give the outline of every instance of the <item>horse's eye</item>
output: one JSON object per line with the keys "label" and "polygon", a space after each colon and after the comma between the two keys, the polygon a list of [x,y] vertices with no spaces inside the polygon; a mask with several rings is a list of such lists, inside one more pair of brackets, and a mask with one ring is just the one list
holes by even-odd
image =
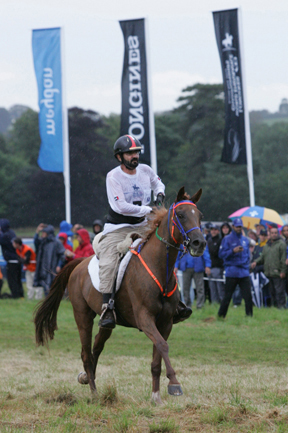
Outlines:
{"label": "horse's eye", "polygon": [[178,218],[183,219],[185,217],[181,214],[178,214]]}

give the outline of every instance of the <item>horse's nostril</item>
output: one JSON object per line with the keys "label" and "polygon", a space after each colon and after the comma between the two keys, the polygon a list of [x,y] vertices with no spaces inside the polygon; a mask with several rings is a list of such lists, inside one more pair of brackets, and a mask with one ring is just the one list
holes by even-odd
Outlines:
{"label": "horse's nostril", "polygon": [[193,243],[193,246],[198,247],[200,244],[199,240],[194,240],[196,241],[193,241],[192,245]]}

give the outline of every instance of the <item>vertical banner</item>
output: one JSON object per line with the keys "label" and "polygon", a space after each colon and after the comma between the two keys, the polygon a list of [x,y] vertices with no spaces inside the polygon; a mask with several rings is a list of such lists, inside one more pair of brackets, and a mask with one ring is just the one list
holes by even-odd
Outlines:
{"label": "vertical banner", "polygon": [[42,170],[54,172],[63,172],[63,142],[62,119],[62,97],[61,74],[61,28],[53,28],[51,29],[45,29],[33,30],[32,43],[34,66],[38,89],[39,119],[39,128],[41,140],[41,145],[38,160],[38,164]]}
{"label": "vertical banner", "polygon": [[143,147],[141,161],[151,165],[150,144],[149,106],[147,72],[147,62],[145,38],[145,19],[130,20],[120,21],[120,26],[122,30],[124,39],[124,60],[122,78],[122,101],[121,124],[120,135],[130,134],[140,140]]}
{"label": "vertical banner", "polygon": [[228,10],[213,12],[214,25],[218,49],[220,56],[225,94],[225,129],[224,146],[221,161],[233,164],[247,164],[246,149],[244,105],[243,94],[243,82],[241,64],[240,47],[238,23],[238,9]]}

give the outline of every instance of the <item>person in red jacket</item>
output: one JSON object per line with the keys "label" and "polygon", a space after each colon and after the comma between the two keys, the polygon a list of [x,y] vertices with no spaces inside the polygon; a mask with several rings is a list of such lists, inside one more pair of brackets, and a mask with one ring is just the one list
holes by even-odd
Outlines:
{"label": "person in red jacket", "polygon": [[77,231],[77,239],[79,243],[79,245],[74,252],[74,253],[68,250],[65,251],[65,255],[70,258],[70,257],[74,259],[79,258],[86,257],[90,257],[90,256],[95,254],[91,244],[90,241],[90,237],[88,231],[85,229],[81,229]]}

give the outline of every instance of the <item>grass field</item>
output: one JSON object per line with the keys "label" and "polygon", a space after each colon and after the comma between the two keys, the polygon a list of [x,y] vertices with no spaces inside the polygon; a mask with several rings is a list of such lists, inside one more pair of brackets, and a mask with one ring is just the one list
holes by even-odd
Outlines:
{"label": "grass field", "polygon": [[107,343],[99,362],[97,382],[99,397],[98,401],[91,401],[89,386],[78,385],[77,376],[83,369],[80,357],[80,343],[70,301],[62,301],[58,314],[58,330],[55,338],[50,345],[50,350],[35,347],[32,316],[36,303],[25,300],[0,300],[0,432],[168,432],[288,432],[288,312],[271,309],[254,310],[254,318],[244,318],[244,307],[230,309],[225,321],[216,321],[217,307],[207,305],[203,310],[194,311],[189,320],[175,326],[169,339],[170,359],[184,391],[183,397],[170,397],[167,392],[168,379],[162,371],[161,396],[164,404],[158,407],[151,403],[151,378],[150,369],[152,345],[145,335],[135,330],[117,327]]}

